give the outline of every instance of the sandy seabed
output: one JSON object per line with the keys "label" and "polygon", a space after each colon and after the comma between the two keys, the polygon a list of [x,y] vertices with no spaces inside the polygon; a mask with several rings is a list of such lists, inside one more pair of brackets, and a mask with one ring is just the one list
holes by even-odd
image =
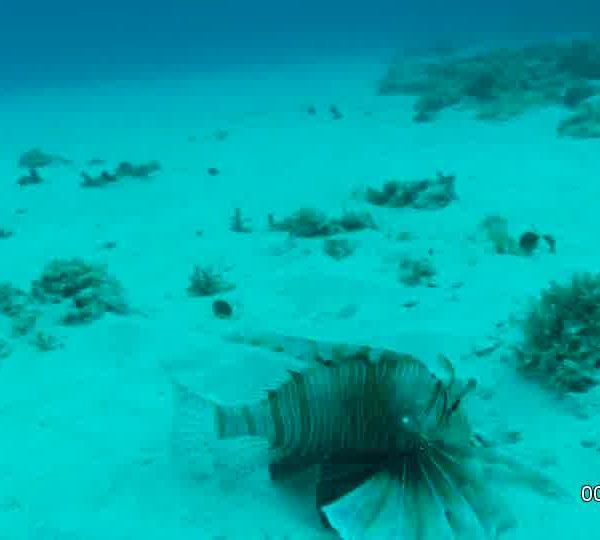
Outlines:
{"label": "sandy seabed", "polygon": [[[385,67],[379,60],[359,59],[283,67],[257,66],[234,75],[221,73],[176,80],[109,84],[5,98],[0,110],[4,132],[0,160],[0,225],[15,234],[0,241],[0,279],[26,289],[50,259],[74,256],[104,264],[121,281],[136,315],[108,315],[86,326],[50,328],[64,346],[43,354],[23,338],[11,339],[12,354],[0,361],[0,540],[210,539],[313,539],[333,537],[322,529],[305,488],[276,487],[241,449],[229,457],[199,456],[198,472],[182,475],[170,452],[171,390],[163,365],[182,358],[211,373],[212,393],[237,396],[268,384],[273,368],[227,344],[222,337],[241,329],[276,331],[314,338],[382,345],[430,358],[441,352],[453,359],[459,372],[476,376],[480,383],[471,414],[476,427],[496,440],[518,431],[520,438],[510,452],[542,464],[569,493],[571,501],[549,501],[523,490],[498,493],[508,498],[521,523],[506,539],[581,539],[597,536],[600,506],[580,503],[580,485],[597,483],[600,464],[599,394],[559,401],[517,373],[509,350],[516,337],[507,320],[524,312],[528,301],[552,280],[568,279],[575,270],[598,271],[600,176],[598,142],[557,139],[554,128],[562,112],[548,108],[502,124],[479,123],[466,112],[447,112],[434,124],[412,124],[410,99],[375,97],[373,85]],[[321,239],[295,239],[267,230],[267,214],[284,217],[301,207],[314,207],[334,215],[346,208],[370,211],[379,229],[351,235],[357,246],[354,256],[339,262],[323,254]],[[459,200],[440,211],[393,210],[370,206],[352,195],[367,185],[380,186],[385,180],[429,178],[439,171],[455,174]],[[537,228],[556,237],[557,252],[524,257],[498,256],[483,243],[470,241],[483,217],[500,213],[517,229]],[[159,160],[163,169],[149,180],[128,179],[100,189],[82,189],[80,173],[90,158],[110,162]],[[194,265],[224,267],[237,288],[223,295],[235,308],[231,321],[214,318],[210,298],[191,298],[185,291]],[[18,155],[34,146],[69,158],[73,163],[44,168],[42,185],[19,186]],[[421,257],[430,253],[438,271],[436,288],[406,287],[397,281],[397,263],[404,254]],[[254,231],[237,235],[228,229],[233,209],[241,208]],[[328,112],[333,103],[344,116],[336,121]],[[225,129],[225,141],[214,134]],[[409,232],[411,241],[397,240]]]}

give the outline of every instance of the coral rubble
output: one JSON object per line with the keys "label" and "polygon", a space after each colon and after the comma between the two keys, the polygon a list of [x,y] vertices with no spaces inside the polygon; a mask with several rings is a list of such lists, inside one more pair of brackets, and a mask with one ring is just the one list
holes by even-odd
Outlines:
{"label": "coral rubble", "polygon": [[480,53],[456,55],[448,57],[415,61],[394,61],[379,84],[378,91],[380,95],[411,95],[417,97],[414,107],[414,120],[419,122],[432,121],[443,110],[457,106],[475,111],[477,117],[487,120],[505,120],[519,115],[532,108],[555,105],[573,108],[584,103],[600,91],[594,83],[600,78],[600,40],[588,39],[532,45],[519,48],[503,48]]}

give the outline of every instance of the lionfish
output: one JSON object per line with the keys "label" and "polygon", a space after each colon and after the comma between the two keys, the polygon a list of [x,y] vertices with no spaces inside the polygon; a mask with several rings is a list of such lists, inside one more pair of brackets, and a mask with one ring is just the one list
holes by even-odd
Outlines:
{"label": "lionfish", "polygon": [[269,445],[269,474],[275,480],[309,466],[317,466],[316,507],[324,525],[334,529],[343,540],[491,540],[516,524],[506,505],[500,501],[488,475],[490,467],[508,470],[510,477],[526,482],[546,494],[556,494],[556,488],[548,478],[482,442],[471,428],[462,402],[475,387],[475,380],[459,383],[449,360],[441,359],[448,378],[438,377],[414,356],[383,349],[323,343],[301,338],[270,336],[252,343],[300,357],[311,365],[307,370],[290,370],[288,379],[256,403],[239,406],[226,406],[211,402],[179,383],[175,382],[175,436],[190,444],[201,420],[198,413],[208,405],[213,409],[216,435],[220,439],[243,437],[263,438]]}

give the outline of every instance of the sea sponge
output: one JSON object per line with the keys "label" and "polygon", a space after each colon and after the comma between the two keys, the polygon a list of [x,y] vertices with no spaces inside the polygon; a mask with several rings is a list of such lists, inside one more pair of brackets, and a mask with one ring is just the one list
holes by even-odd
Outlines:
{"label": "sea sponge", "polygon": [[598,370],[600,366],[600,274],[576,273],[567,284],[552,283],[542,292],[522,321],[523,341],[516,349],[519,368],[523,372],[534,377],[544,384],[561,392],[584,392],[598,383]]}

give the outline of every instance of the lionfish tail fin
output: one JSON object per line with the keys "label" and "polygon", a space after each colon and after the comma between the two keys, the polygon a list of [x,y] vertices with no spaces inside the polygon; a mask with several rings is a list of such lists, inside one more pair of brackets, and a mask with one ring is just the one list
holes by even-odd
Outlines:
{"label": "lionfish tail fin", "polygon": [[173,462],[185,477],[201,478],[213,475],[217,467],[224,478],[236,479],[259,467],[266,466],[271,460],[273,456],[265,440],[257,437],[256,426],[264,425],[248,419],[248,413],[252,411],[247,407],[232,407],[221,405],[195,392],[186,386],[173,380],[174,404],[173,409],[171,446]]}
{"label": "lionfish tail fin", "polygon": [[187,471],[200,474],[204,469],[202,464],[211,467],[206,462],[210,454],[209,447],[210,441],[215,439],[213,425],[214,411],[213,407],[209,402],[180,383],[172,379],[173,397],[172,429],[171,448],[175,461]]}
{"label": "lionfish tail fin", "polygon": [[220,404],[195,392],[177,381],[173,381],[174,395],[174,430],[182,436],[191,437],[195,433],[202,433],[207,431],[207,426],[212,430],[217,439],[227,439],[245,437],[268,437],[266,422],[262,418],[262,411],[260,405],[250,405],[232,406]]}

